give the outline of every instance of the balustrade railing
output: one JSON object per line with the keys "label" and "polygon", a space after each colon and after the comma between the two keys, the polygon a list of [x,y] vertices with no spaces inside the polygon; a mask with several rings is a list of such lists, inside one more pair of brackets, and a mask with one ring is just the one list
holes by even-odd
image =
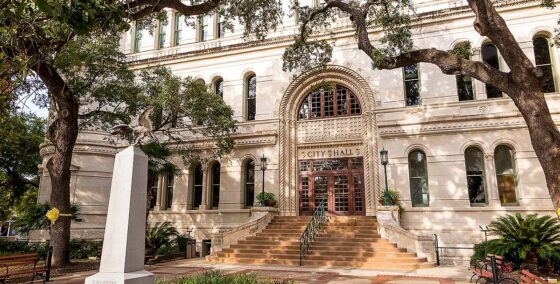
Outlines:
{"label": "balustrade railing", "polygon": [[300,238],[300,266],[304,265],[303,264],[303,259],[308,250],[311,243],[315,237],[320,231],[322,225],[327,222],[327,217],[325,214],[325,200],[323,199],[320,203],[318,207],[315,211],[310,221],[306,227]]}

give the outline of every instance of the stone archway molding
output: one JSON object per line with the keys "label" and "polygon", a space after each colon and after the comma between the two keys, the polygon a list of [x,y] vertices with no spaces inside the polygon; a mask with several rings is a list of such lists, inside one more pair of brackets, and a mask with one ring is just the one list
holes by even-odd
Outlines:
{"label": "stone archway molding", "polygon": [[365,79],[355,71],[343,66],[329,65],[324,68],[317,68],[300,75],[291,82],[284,94],[280,103],[279,112],[280,119],[279,130],[279,207],[281,215],[296,216],[299,210],[298,199],[297,147],[297,117],[300,103],[313,89],[326,83],[333,83],[341,85],[352,91],[357,97],[362,106],[361,127],[362,143],[364,147],[363,157],[364,161],[364,180],[366,207],[366,215],[374,216],[376,211],[376,202],[379,196],[378,161],[377,144],[378,136],[375,115],[375,97],[374,93]]}

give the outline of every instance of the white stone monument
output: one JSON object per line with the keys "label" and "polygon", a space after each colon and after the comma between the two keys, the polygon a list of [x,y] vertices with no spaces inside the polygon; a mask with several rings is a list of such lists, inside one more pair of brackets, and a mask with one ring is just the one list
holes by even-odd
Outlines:
{"label": "white stone monument", "polygon": [[133,146],[129,146],[115,156],[111,188],[103,245],[100,268],[98,273],[86,278],[85,284],[141,284],[154,283],[154,275],[144,269],[146,214],[146,194],[148,163],[148,158],[141,150]]}

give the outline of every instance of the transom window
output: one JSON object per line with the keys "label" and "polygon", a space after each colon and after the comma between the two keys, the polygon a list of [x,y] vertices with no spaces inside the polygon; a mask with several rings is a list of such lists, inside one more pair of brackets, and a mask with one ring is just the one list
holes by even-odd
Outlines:
{"label": "transom window", "polygon": [[336,88],[320,88],[310,93],[301,103],[298,116],[300,120],[304,120],[325,118],[349,116],[360,115],[361,113],[361,105],[357,98],[349,89],[337,85]]}

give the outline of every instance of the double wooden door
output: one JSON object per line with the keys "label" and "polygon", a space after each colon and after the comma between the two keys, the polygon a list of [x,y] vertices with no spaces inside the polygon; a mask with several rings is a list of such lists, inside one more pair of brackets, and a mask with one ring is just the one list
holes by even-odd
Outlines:
{"label": "double wooden door", "polygon": [[315,209],[319,207],[322,200],[325,204],[326,208],[329,213],[335,215],[364,215],[365,211],[363,173],[363,165],[362,158],[345,158],[341,159],[317,160],[303,160],[299,161],[299,185],[300,207],[300,215],[312,215]]}

